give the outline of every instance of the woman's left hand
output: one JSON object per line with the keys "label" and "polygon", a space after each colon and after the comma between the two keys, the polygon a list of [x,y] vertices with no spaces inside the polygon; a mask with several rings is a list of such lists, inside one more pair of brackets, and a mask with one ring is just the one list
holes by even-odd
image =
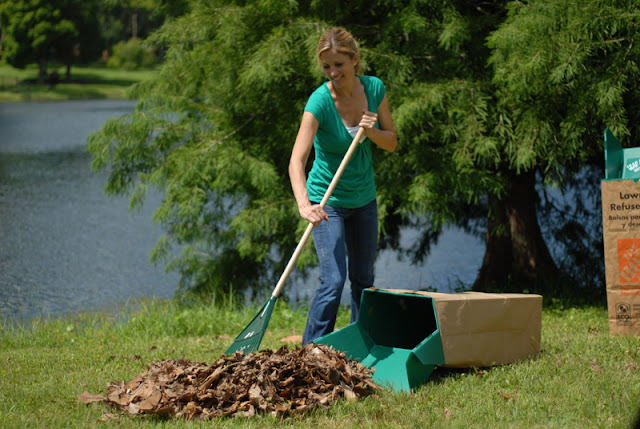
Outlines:
{"label": "woman's left hand", "polygon": [[378,118],[378,114],[373,112],[367,111],[363,111],[363,115],[359,124],[360,127],[365,128],[365,134],[369,135],[368,134],[369,130],[375,127],[375,125],[377,122]]}
{"label": "woman's left hand", "polygon": [[[374,143],[379,147],[387,151],[392,152],[397,148],[397,139],[387,101],[386,94],[378,107],[378,113],[374,113],[369,111],[364,111],[359,126],[365,128],[365,135]],[[374,126],[378,123],[378,129]]]}

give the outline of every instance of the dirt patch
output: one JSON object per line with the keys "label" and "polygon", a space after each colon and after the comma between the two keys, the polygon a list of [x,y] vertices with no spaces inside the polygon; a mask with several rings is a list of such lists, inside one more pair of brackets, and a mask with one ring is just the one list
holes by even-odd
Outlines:
{"label": "dirt patch", "polygon": [[302,413],[318,406],[328,406],[340,398],[352,400],[367,396],[379,388],[372,380],[372,371],[356,361],[346,358],[343,353],[324,345],[309,344],[303,347],[290,350],[285,346],[276,351],[263,351],[246,355],[241,352],[230,355],[222,355],[212,366],[187,360],[169,360],[148,364],[146,371],[129,381],[108,384],[107,397],[86,392],[77,397],[84,403],[105,402],[116,406],[132,414],[144,413],[167,414],[188,419],[208,419],[225,416],[252,416],[258,413],[268,413],[274,415]]}

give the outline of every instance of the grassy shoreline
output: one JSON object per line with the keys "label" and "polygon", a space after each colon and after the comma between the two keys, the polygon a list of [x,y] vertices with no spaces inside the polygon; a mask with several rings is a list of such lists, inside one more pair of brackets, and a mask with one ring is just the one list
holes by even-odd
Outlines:
{"label": "grassy shoreline", "polygon": [[[83,392],[106,394],[106,383],[131,379],[142,372],[150,362],[184,358],[210,364],[222,354],[233,338],[255,316],[256,308],[235,309],[231,303],[198,304],[184,306],[170,300],[146,303],[140,308],[113,315],[75,315],[62,318],[36,319],[22,325],[5,323],[0,338],[0,428],[169,427],[242,427],[251,428],[329,426],[339,428],[364,427],[465,427],[631,428],[640,406],[640,351],[637,338],[612,336],[608,333],[606,307],[548,308],[543,311],[541,354],[519,363],[489,368],[436,369],[428,382],[409,394],[384,391],[379,395],[355,402],[341,401],[325,409],[317,409],[308,414],[281,420],[266,416],[243,419],[220,419],[213,422],[189,422],[149,415],[131,417],[100,403],[84,405],[76,397]],[[304,307],[293,312],[284,302],[278,302],[262,344],[263,348],[280,348],[282,338],[302,334],[306,316]],[[348,313],[341,311],[337,327],[346,326]]]}
{"label": "grassy shoreline", "polygon": [[98,66],[80,66],[72,67],[72,82],[64,82],[66,70],[64,67],[50,67],[49,72],[57,71],[61,78],[59,83],[51,87],[46,84],[39,84],[35,83],[38,73],[36,66],[30,66],[24,69],[17,69],[4,64],[0,64],[0,102],[49,101],[79,100],[86,99],[127,99],[127,91],[129,87],[153,75],[154,70],[131,71],[110,69]]}

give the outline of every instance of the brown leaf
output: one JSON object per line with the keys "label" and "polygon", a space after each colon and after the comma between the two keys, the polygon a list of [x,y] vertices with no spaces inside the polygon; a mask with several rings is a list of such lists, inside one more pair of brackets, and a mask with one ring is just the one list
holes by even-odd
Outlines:
{"label": "brown leaf", "polygon": [[90,393],[86,391],[81,394],[77,396],[79,400],[85,404],[88,404],[96,402],[101,402],[106,400],[106,397],[102,395],[98,395],[90,394]]}
{"label": "brown leaf", "polygon": [[499,392],[499,393],[503,398],[508,399],[512,398],[516,395],[514,393],[510,394],[506,394],[502,392]]}
{"label": "brown leaf", "polygon": [[447,418],[448,420],[451,416],[451,411],[447,408],[445,406],[444,412],[446,420]]}
{"label": "brown leaf", "polygon": [[248,394],[249,392],[249,398],[256,403],[259,402],[260,399],[264,399],[262,395],[262,390],[258,384],[253,384],[250,388]]}
{"label": "brown leaf", "polygon": [[243,415],[246,417],[253,417],[255,414],[255,409],[253,405],[249,405],[248,409],[245,411],[244,411]]}
{"label": "brown leaf", "polygon": [[363,379],[363,382],[367,384],[370,388],[378,390],[382,390],[382,387],[374,383],[371,378],[367,378]]}
{"label": "brown leaf", "polygon": [[286,387],[294,383],[295,382],[295,378],[292,376],[291,376],[284,380],[279,383],[280,387]]}
{"label": "brown leaf", "polygon": [[190,402],[186,405],[184,414],[186,417],[187,421],[191,420],[196,413],[198,413],[199,409],[195,402]]}
{"label": "brown leaf", "polygon": [[302,343],[302,336],[298,335],[294,335],[286,337],[280,339],[280,342],[291,343]]}
{"label": "brown leaf", "polygon": [[106,422],[110,420],[114,420],[115,419],[115,415],[111,413],[105,413],[100,417],[99,422]]}
{"label": "brown leaf", "polygon": [[139,410],[143,412],[147,412],[155,409],[160,402],[162,398],[162,392],[159,390],[155,390],[152,394],[138,404],[139,406]]}
{"label": "brown leaf", "polygon": [[224,366],[220,366],[215,369],[213,373],[207,377],[207,378],[200,388],[201,391],[204,391],[210,388],[211,385],[216,382],[220,379],[220,376],[224,370]]}
{"label": "brown leaf", "polygon": [[132,391],[138,388],[140,385],[144,380],[144,378],[140,375],[133,379],[128,382],[125,387],[128,391]]}
{"label": "brown leaf", "polygon": [[290,405],[280,403],[275,405],[273,412],[277,414],[283,414],[290,410]]}
{"label": "brown leaf", "polygon": [[157,388],[155,385],[151,384],[141,383],[137,389],[133,392],[129,399],[132,402],[137,402],[142,401],[148,398],[154,394]]}
{"label": "brown leaf", "polygon": [[593,371],[596,372],[602,372],[603,370],[604,369],[600,366],[596,364],[597,361],[595,357],[591,362],[590,366]]}
{"label": "brown leaf", "polygon": [[107,400],[115,405],[126,406],[131,402],[129,400],[121,390],[116,390],[118,391],[113,391],[108,393],[107,398]]}
{"label": "brown leaf", "polygon": [[357,399],[357,397],[356,395],[350,387],[344,383],[341,383],[342,387],[344,391],[345,398],[350,401],[353,401]]}

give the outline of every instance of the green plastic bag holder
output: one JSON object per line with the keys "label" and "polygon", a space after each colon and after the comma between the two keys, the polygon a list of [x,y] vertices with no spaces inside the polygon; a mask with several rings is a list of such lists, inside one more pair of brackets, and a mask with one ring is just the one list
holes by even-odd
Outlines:
{"label": "green plastic bag holder", "polygon": [[362,295],[360,309],[357,321],[344,328],[326,335],[314,341],[318,344],[325,344],[345,353],[346,357],[359,361],[368,368],[375,369],[373,376],[374,381],[383,387],[389,387],[399,391],[408,391],[425,382],[437,366],[445,362],[439,327],[433,298],[421,295],[391,292],[386,290],[365,289]]}
{"label": "green plastic bag holder", "polygon": [[605,150],[604,152],[605,158],[605,180],[610,180],[633,179],[636,181],[640,178],[640,147],[623,148],[619,142],[607,126],[604,135]]}

